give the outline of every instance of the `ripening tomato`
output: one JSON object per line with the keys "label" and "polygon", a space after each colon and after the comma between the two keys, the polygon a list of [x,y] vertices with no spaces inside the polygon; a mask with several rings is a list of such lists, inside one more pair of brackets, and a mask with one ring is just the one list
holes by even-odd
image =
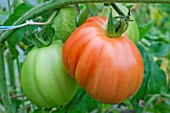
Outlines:
{"label": "ripening tomato", "polygon": [[138,49],[135,44],[131,41],[125,33],[122,34],[122,36],[115,38],[111,38],[106,35],[105,29],[108,19],[100,17],[92,17],[87,19],[85,23],[75,30],[67,40],[64,45],[62,51],[62,55],[64,66],[67,71],[71,77],[75,79],[81,87],[85,89],[92,97],[104,103],[115,104],[119,103],[133,95],[137,92],[142,82],[144,67],[141,55]]}
{"label": "ripening tomato", "polygon": [[23,65],[21,75],[21,84],[23,91],[23,92],[31,102],[35,104],[40,107],[49,108],[62,105],[66,103],[73,97],[77,90],[78,86],[75,80],[72,79],[66,72],[63,65],[62,60],[62,48],[63,44],[59,41],[56,41],[47,47],[38,48],[36,47],[31,50],[26,57],[26,58]]}

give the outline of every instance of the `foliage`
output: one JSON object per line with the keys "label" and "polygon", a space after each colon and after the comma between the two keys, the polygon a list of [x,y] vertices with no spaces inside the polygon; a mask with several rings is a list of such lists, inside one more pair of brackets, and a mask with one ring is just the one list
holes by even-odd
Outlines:
{"label": "foliage", "polygon": [[[31,25],[22,27],[15,30],[10,36],[7,41],[5,48],[6,79],[8,88],[8,92],[10,95],[14,112],[23,113],[81,113],[79,112],[88,113],[118,113],[124,111],[134,111],[137,113],[149,112],[150,113],[169,113],[170,111],[170,43],[170,15],[169,17],[170,9],[169,10],[170,5],[166,4],[136,4],[124,3],[123,5],[131,9],[131,13],[132,13],[138,25],[139,31],[139,40],[136,44],[142,56],[144,64],[144,75],[142,84],[138,92],[132,97],[126,100],[121,103],[116,105],[112,105],[101,103],[95,100],[91,97],[80,87],[75,96],[69,102],[62,106],[58,106],[49,109],[41,108],[35,105],[24,95],[22,90],[20,81],[21,71],[23,60],[27,54],[37,42],[38,39],[41,43],[48,42],[48,38],[51,38],[51,40],[62,40],[64,43],[67,39],[77,27],[83,24],[86,19],[90,17],[100,15],[101,17],[101,12],[108,12],[104,9],[110,4],[96,3],[91,3],[89,4],[77,4],[66,6],[59,8],[49,10],[32,16],[28,21],[41,22],[45,22],[49,20],[54,11],[58,11],[54,18],[53,16],[49,23],[42,26],[38,25]],[[7,26],[11,26],[21,17],[31,9],[49,0],[36,0],[37,4],[31,4],[27,1],[16,2],[15,0],[8,8],[4,6],[0,6],[0,25]],[[0,113],[6,113],[5,106],[2,101],[3,96],[0,96]],[[0,31],[0,36],[5,32]]]}

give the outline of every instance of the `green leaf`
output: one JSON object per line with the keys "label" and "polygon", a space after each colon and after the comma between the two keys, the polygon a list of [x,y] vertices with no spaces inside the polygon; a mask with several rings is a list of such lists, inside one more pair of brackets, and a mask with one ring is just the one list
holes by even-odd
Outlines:
{"label": "green leaf", "polygon": [[[99,103],[99,102],[95,100],[86,93],[84,91],[81,87],[79,90],[76,99],[78,96],[79,100],[78,99],[77,103],[73,104],[68,111],[68,113],[79,113],[83,112],[84,113],[88,113],[92,111],[96,108],[98,107]],[[84,93],[84,95],[83,96],[79,94],[81,94]]]}
{"label": "green leaf", "polygon": [[167,56],[169,49],[170,45],[169,47],[169,44],[167,44],[159,42],[154,42],[156,43],[152,43],[149,47],[148,51],[154,56],[159,57],[163,57]]}
{"label": "green leaf", "polygon": [[15,34],[14,32],[8,40],[7,39],[8,43],[9,44],[12,46],[16,46],[16,44],[20,41],[21,41],[25,34],[25,32],[27,28],[28,27],[24,27],[22,28],[21,28],[15,31]]}
{"label": "green leaf", "polygon": [[88,3],[90,4],[85,4],[86,7],[89,11],[92,16],[97,16],[98,12],[101,12],[103,8],[103,4],[99,3],[93,4],[95,3]]}
{"label": "green leaf", "polygon": [[58,109],[51,112],[52,113],[67,113],[67,109],[63,108],[65,107],[62,107],[58,108]]}
{"label": "green leaf", "polygon": [[80,11],[82,11],[85,7],[85,5],[83,4],[79,4]]}
{"label": "green leaf", "polygon": [[155,113],[159,113],[157,112],[162,113],[169,113],[170,110],[170,106],[169,108],[170,104],[169,100],[165,100],[155,106],[155,110],[154,108]]}
{"label": "green leaf", "polygon": [[8,44],[8,47],[14,59],[16,59],[18,57],[19,53],[17,49],[16,50],[16,46],[11,46],[13,45]]}
{"label": "green leaf", "polygon": [[21,106],[22,101],[17,99],[12,99],[13,111],[17,112],[17,109],[18,111],[20,104]]}
{"label": "green leaf", "polygon": [[57,110],[52,113],[87,113],[91,112],[96,108],[98,107],[99,103],[99,102],[95,100],[87,94],[84,90],[85,89],[79,88],[78,92],[77,93],[69,103],[62,107],[57,109]]}
{"label": "green leaf", "polygon": [[41,108],[37,108],[39,109],[36,109],[32,112],[35,113],[52,113],[50,111],[52,110],[50,109],[48,110],[44,109],[44,110]]}
{"label": "green leaf", "polygon": [[[112,105],[106,104],[102,104],[102,109],[104,112],[105,113],[119,113],[118,109]],[[102,113],[103,113],[103,112],[102,111]]]}
{"label": "green leaf", "polygon": [[5,26],[10,25],[11,25],[19,18],[23,15],[29,10],[34,7],[33,6],[33,4],[32,6],[29,2],[25,2],[23,3],[17,7],[14,11],[14,13],[10,15],[8,19],[6,20],[4,24]]}
{"label": "green leaf", "polygon": [[67,40],[67,39],[75,29],[76,27],[76,18],[78,14],[78,12],[74,7],[70,6],[62,8],[59,11],[58,15],[55,17],[54,22],[52,25],[52,27],[53,27],[55,31],[55,35],[64,42]]}
{"label": "green leaf", "polygon": [[103,10],[104,4],[102,3],[95,3],[96,8],[101,12]]}
{"label": "green leaf", "polygon": [[36,26],[27,26],[23,27],[15,31],[10,37],[7,41],[9,46],[10,51],[12,54],[15,60],[16,57],[17,59],[18,53],[16,49],[15,49],[17,44],[21,41],[22,41],[22,40],[26,34],[27,33],[32,34],[32,32],[38,27]]}
{"label": "green leaf", "polygon": [[151,58],[148,54],[146,50],[145,51],[144,47],[139,44],[137,46],[142,56],[143,61],[144,65],[144,72],[142,84],[140,88],[136,94],[132,99],[137,99],[138,100],[143,99],[145,94],[146,94],[147,89],[147,85],[150,77],[151,72],[150,68],[151,70],[151,63],[150,63],[152,59]]}
{"label": "green leaf", "polygon": [[[15,60],[16,57],[17,59],[18,53],[17,49],[16,51],[16,46],[23,38],[24,37],[27,30],[28,30],[29,32],[30,28],[33,30],[36,28],[32,26],[32,27],[28,28],[30,27],[24,27],[20,28],[13,33],[7,41],[8,43],[9,48]],[[6,20],[4,24],[5,26],[10,25],[11,25],[19,18],[23,15],[29,10],[33,7],[30,3],[29,5],[29,2],[25,2],[21,4],[14,10],[14,13],[10,15],[8,19]]]}
{"label": "green leaf", "polygon": [[141,86],[137,93],[131,98],[131,101],[135,111],[138,113],[142,113],[142,109],[139,105],[138,103],[140,102],[138,101],[144,99],[145,96],[147,91],[147,86],[150,76],[151,72],[150,67],[151,69],[151,63],[150,65],[151,58],[148,54],[146,50],[139,44],[136,46],[138,46],[138,50],[139,49],[143,59],[144,67],[144,72],[143,81]]}
{"label": "green leaf", "polygon": [[79,26],[84,23],[86,19],[87,19],[89,14],[90,14],[88,9],[86,8],[85,8],[80,15],[78,20],[77,25]]}
{"label": "green leaf", "polygon": [[43,3],[44,0],[37,0],[37,3]]}
{"label": "green leaf", "polygon": [[154,108],[155,106],[154,105],[156,101],[156,100],[160,98],[160,94],[153,94],[153,95],[148,97],[150,98],[146,101],[145,102],[145,106],[143,108],[143,112],[145,113],[147,111],[154,111],[152,110],[156,108]]}
{"label": "green leaf", "polygon": [[142,109],[139,105],[139,101],[141,100],[145,100],[145,102],[149,102],[147,101],[151,99],[150,98],[149,95],[152,94],[159,94],[161,92],[165,92],[166,94],[167,90],[167,86],[165,73],[162,71],[156,62],[154,62],[152,58],[141,45],[138,45],[138,49],[140,50],[143,60],[144,64],[144,76],[142,84],[139,90],[136,94],[136,95],[132,97],[131,101],[135,111],[138,113],[142,113]]}
{"label": "green leaf", "polygon": [[36,109],[32,112],[35,113],[42,113],[42,109],[38,108],[39,109]]}
{"label": "green leaf", "polygon": [[153,20],[144,25],[140,26],[139,27],[140,39],[145,37],[145,36],[154,24],[156,22]]}
{"label": "green leaf", "polygon": [[2,25],[2,23],[6,20],[8,16],[8,12],[6,12],[4,11],[2,6],[1,5],[0,3],[0,25]]}
{"label": "green leaf", "polygon": [[158,65],[153,60],[151,63],[151,75],[150,79],[148,83],[148,89],[147,93],[149,94],[153,94],[157,93],[164,92],[166,93],[167,91],[167,87],[166,76],[164,72],[165,71],[162,71]]}

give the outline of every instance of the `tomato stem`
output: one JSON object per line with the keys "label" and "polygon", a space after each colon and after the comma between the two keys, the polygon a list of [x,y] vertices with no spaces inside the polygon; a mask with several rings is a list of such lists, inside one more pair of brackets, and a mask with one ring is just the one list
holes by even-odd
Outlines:
{"label": "tomato stem", "polygon": [[[130,1],[124,0],[62,0],[64,1],[58,0],[50,0],[48,1],[43,3],[31,9],[21,17],[13,23],[13,27],[15,25],[21,24],[28,19],[32,18],[32,17],[41,13],[45,11],[47,11],[58,8],[68,5],[76,4],[91,3],[103,3],[114,2],[121,3],[119,2],[130,3],[170,3],[170,0],[140,0],[142,1],[138,0],[128,0]],[[0,38],[0,42],[4,43],[10,36],[15,30],[10,30],[6,31],[2,34]]]}
{"label": "tomato stem", "polygon": [[11,101],[9,97],[9,94],[8,93],[6,81],[5,72],[4,57],[4,53],[3,55],[4,51],[4,48],[5,44],[1,44],[0,42],[0,85],[1,97],[4,105],[6,109],[6,113],[13,113],[14,112]]}
{"label": "tomato stem", "polygon": [[48,35],[46,35],[47,41],[44,41],[46,40],[42,37],[38,37],[38,36],[35,32],[34,35],[35,36],[32,41],[35,46],[39,48],[46,47],[50,45],[51,45],[52,41],[52,38],[48,37]]}
{"label": "tomato stem", "polygon": [[124,19],[124,16],[118,16],[113,18],[112,15],[112,9],[110,9],[109,17],[108,22],[106,26],[106,34],[108,37],[115,38],[120,37],[122,34],[126,29],[127,28],[126,25],[127,24]]}
{"label": "tomato stem", "polygon": [[14,66],[14,62],[13,57],[9,49],[7,49],[5,56],[5,57],[7,61],[8,70],[10,79],[10,84],[12,88],[13,86],[14,90],[16,88],[15,85],[16,87],[15,83],[15,79]]}
{"label": "tomato stem", "polygon": [[111,3],[111,5],[119,15],[125,16],[125,15],[119,8],[115,3]]}

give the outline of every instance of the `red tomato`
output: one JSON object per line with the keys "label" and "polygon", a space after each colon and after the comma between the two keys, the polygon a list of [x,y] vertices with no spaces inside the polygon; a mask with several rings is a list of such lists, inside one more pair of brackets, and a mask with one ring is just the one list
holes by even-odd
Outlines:
{"label": "red tomato", "polygon": [[129,39],[124,32],[121,37],[113,38],[108,37],[105,32],[105,28],[108,20],[107,18],[97,17],[90,17],[85,23],[75,30],[65,43],[62,51],[62,55],[63,61],[65,68],[70,75],[77,81],[79,85],[85,89],[92,97],[104,103],[115,104],[119,103],[133,95],[138,91],[142,82],[144,67],[143,63],[142,58],[139,51],[133,42]]}

